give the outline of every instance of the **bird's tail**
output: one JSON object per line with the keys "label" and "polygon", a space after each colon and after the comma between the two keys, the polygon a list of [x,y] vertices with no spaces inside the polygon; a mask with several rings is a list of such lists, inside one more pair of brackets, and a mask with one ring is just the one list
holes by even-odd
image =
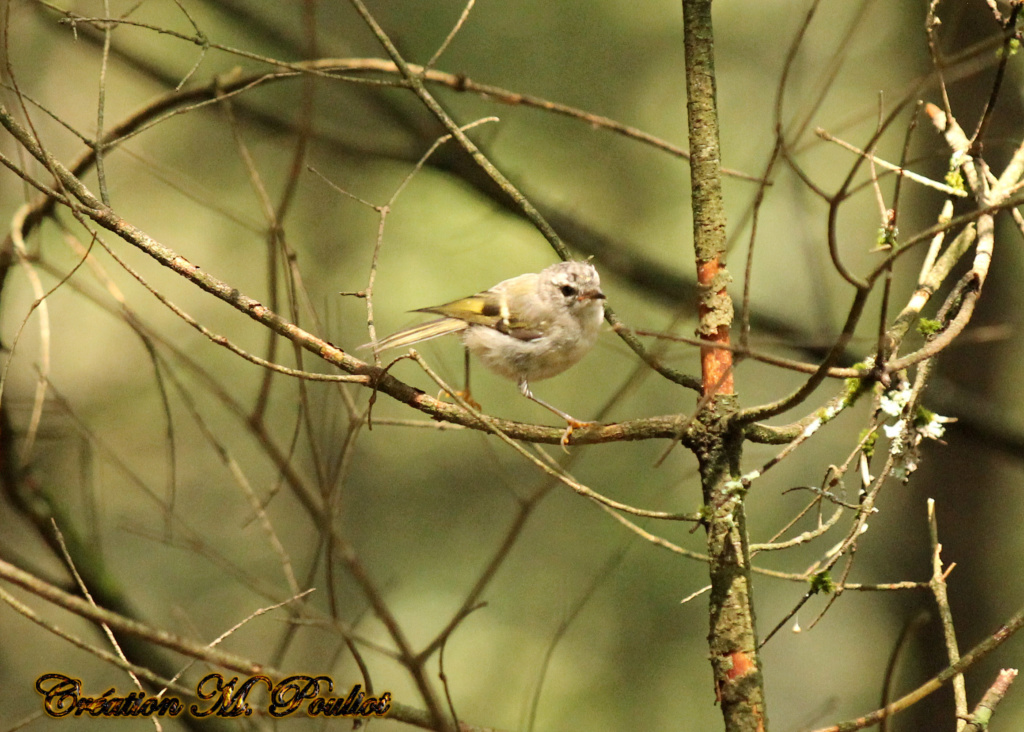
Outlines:
{"label": "bird's tail", "polygon": [[441,318],[398,331],[377,342],[364,344],[361,348],[371,348],[375,354],[388,349],[408,346],[452,333],[460,332],[468,327],[468,322],[452,318]]}

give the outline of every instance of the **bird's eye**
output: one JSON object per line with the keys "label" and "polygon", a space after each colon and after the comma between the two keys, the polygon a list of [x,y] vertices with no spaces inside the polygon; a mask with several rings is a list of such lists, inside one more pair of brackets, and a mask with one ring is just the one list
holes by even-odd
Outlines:
{"label": "bird's eye", "polygon": [[564,297],[569,298],[575,296],[577,293],[577,288],[567,284],[560,287],[560,291]]}

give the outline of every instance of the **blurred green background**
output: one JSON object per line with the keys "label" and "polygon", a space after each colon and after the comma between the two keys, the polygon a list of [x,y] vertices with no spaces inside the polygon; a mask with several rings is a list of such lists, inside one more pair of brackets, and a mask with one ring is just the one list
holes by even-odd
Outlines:
{"label": "blurred green background", "polygon": [[[319,534],[227,398],[251,411],[266,374],[201,337],[96,248],[97,269],[85,264],[49,297],[51,384],[34,447],[26,444],[41,356],[40,317],[24,268],[11,268],[3,284],[0,330],[8,372],[2,399],[36,488],[60,506],[146,622],[209,642],[257,609],[290,596],[280,562],[232,475],[192,415],[190,402],[260,496],[314,610],[330,611]],[[113,208],[149,235],[249,295],[289,313],[280,258],[276,293],[268,278],[267,223],[234,134],[240,137],[274,206],[294,178],[294,199],[281,225],[301,280],[302,325],[349,351],[368,341],[365,301],[341,294],[366,288],[380,220],[373,208],[339,194],[305,166],[372,205],[385,204],[441,130],[408,90],[309,76],[266,83],[231,99],[231,112],[216,104],[170,117],[107,153],[105,173]],[[445,647],[444,668],[460,719],[501,729],[525,729],[537,689],[537,730],[716,729],[721,725],[707,660],[707,596],[679,604],[708,581],[705,567],[642,541],[569,489],[558,486],[539,504],[482,598],[487,605],[466,618]],[[374,407],[375,428],[350,429],[369,399],[368,389],[309,382],[304,410],[296,380],[274,376],[262,424],[305,482],[336,497],[339,524],[417,649],[445,626],[503,540],[521,504],[546,478],[494,436],[386,423],[421,416],[382,395]],[[857,553],[851,582],[926,580],[930,570],[924,500],[934,496],[962,650],[991,634],[1024,597],[1020,369],[1020,235],[1001,217],[993,269],[968,339],[942,356],[927,405],[966,420],[923,449],[922,467],[908,485],[889,485]],[[580,258],[594,253],[609,301],[632,327],[693,334],[688,163],[574,119],[431,87],[459,123],[497,115],[471,133],[493,160],[548,215]],[[680,4],[570,0],[477,4],[436,68],[603,115],[685,147],[687,129]],[[215,43],[276,60],[385,57],[348,3],[281,3],[199,0],[184,4],[111,2],[110,14],[136,23],[115,28],[105,78],[106,126],[175,88],[206,83],[219,74],[272,71],[256,59],[192,44],[155,28],[193,36],[193,22]],[[817,185],[833,192],[853,164],[853,155],[814,137],[816,126],[863,147],[880,113],[904,97],[940,101],[930,68],[923,25],[926,2],[822,1],[791,66],[780,108],[794,159]],[[386,218],[375,283],[375,320],[380,335],[418,321],[411,309],[463,296],[556,259],[543,237],[485,189],[464,157],[449,143],[412,179]],[[812,631],[822,598],[800,610],[801,633],[781,632],[764,650],[769,719],[776,730],[792,730],[839,721],[877,708],[886,661],[904,624],[934,602],[921,592],[844,594]],[[827,261],[825,204],[781,165],[760,212],[750,288],[754,346],[807,359],[794,345],[825,345],[841,326],[852,294]],[[6,3],[4,105],[24,122],[14,85],[24,94],[34,130],[59,160],[70,161],[84,146],[65,126],[95,135],[103,37],[88,23],[68,24],[54,8],[23,0]],[[716,3],[717,65],[724,166],[758,176],[771,155],[782,69],[810,2]],[[131,688],[124,674],[35,626],[5,606],[0,613],[0,728],[49,729],[76,724],[40,718],[34,678],[54,670],[84,679],[90,691]],[[604,421],[693,411],[695,396],[647,372],[609,329],[587,360],[534,392],[581,418],[596,414],[629,382]],[[701,500],[694,457],[678,446],[659,468],[661,441],[573,448],[572,474],[595,490],[635,506],[677,512],[696,511]],[[751,540],[764,542],[809,500],[787,488],[819,484],[828,465],[846,459],[868,414],[866,403],[835,422],[757,483],[749,498]],[[345,687],[361,678],[338,633],[315,624],[300,626],[282,647],[287,617],[279,611],[255,619],[222,643],[224,649],[291,670],[329,674]],[[266,355],[266,331],[109,235],[104,240],[152,285],[206,326],[253,353]],[[464,9],[459,2],[370,2],[370,9],[410,62],[426,62]],[[68,574],[8,496],[0,514],[2,557],[66,585]],[[873,267],[880,212],[870,187],[863,185],[839,217],[843,260],[858,273]],[[975,125],[990,91],[997,54],[991,43],[949,71],[950,97],[965,129]],[[1024,136],[1019,60],[1010,62],[985,154],[997,172]],[[984,1],[941,5],[943,51],[952,57],[998,33]],[[726,178],[735,298],[741,297],[755,183]],[[935,618],[915,635],[897,671],[896,690],[908,691],[946,665]],[[473,394],[493,415],[545,424],[551,416],[517,395],[514,385],[477,368]],[[27,243],[47,290],[79,262],[57,225],[47,221]],[[799,376],[747,361],[736,371],[737,390],[744,406],[778,398],[802,382]],[[339,616],[363,637],[390,643],[355,583],[340,568],[334,577]],[[762,637],[800,600],[805,585],[759,577],[754,588]],[[934,224],[941,195],[906,184],[900,206],[901,236]],[[375,686],[407,705],[422,706],[410,679],[392,660],[366,649]],[[922,120],[911,150],[914,170],[941,180],[949,162],[943,139]],[[953,701],[945,689],[894,722],[893,729],[950,729]],[[1023,643],[1015,638],[967,676],[972,705],[1002,667],[1021,664]],[[799,573],[840,539],[838,533],[810,546],[757,558],[760,566]],[[463,354],[455,341],[439,340],[419,349],[446,380],[460,384]],[[641,522],[645,528],[696,552],[704,549],[703,533],[683,524]],[[35,193],[9,173],[0,185],[0,211],[7,222]],[[23,593],[17,594],[52,621],[103,646],[96,629]],[[1024,727],[1024,696],[1015,688],[998,712],[993,730]],[[159,335],[160,368],[120,312],[115,287],[146,331]],[[909,114],[906,110],[878,145],[879,156],[898,162]],[[918,264],[909,257],[896,271],[893,301],[901,305],[914,286]],[[665,361],[692,374],[699,370],[694,349],[673,344]],[[409,360],[391,373],[432,394],[438,388]],[[291,174],[310,92],[309,137],[297,178]],[[879,308],[874,297],[856,347],[867,353]],[[0,152],[47,180],[5,134]],[[73,2],[59,6],[85,17],[104,16],[103,2]],[[759,468],[777,449],[750,446],[744,468]],[[680,279],[674,292],[659,291],[651,270]],[[281,341],[275,360],[295,366],[293,349]],[[89,239],[63,210],[58,217],[86,244]],[[806,412],[836,392],[829,383]],[[308,353],[303,367],[324,370]]]}

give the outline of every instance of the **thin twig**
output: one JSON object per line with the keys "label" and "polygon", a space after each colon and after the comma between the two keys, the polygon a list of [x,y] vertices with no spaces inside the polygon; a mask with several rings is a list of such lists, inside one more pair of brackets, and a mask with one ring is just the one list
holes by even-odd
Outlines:
{"label": "thin twig", "polygon": [[1018,669],[1002,669],[996,679],[986,692],[975,708],[962,732],[985,732],[989,727],[989,722],[997,706],[1005,696],[1018,674]]}
{"label": "thin twig", "polygon": [[898,174],[924,186],[940,191],[948,195],[960,197],[966,197],[967,193],[961,189],[954,188],[946,184],[931,179],[878,157],[872,153],[868,153],[845,141],[832,135],[822,128],[818,128],[814,131],[822,140],[834,143],[845,149],[854,153],[885,169]]}
{"label": "thin twig", "polygon": [[[927,510],[931,553],[932,573],[929,585],[935,599],[939,617],[943,632],[948,660],[951,665],[957,663],[960,659],[959,649],[951,610],[947,594],[946,579],[947,573],[943,568],[941,556],[942,546],[939,541],[934,499],[927,499]],[[962,674],[957,674],[952,681],[958,730],[964,730],[968,713],[968,707],[965,680]]]}

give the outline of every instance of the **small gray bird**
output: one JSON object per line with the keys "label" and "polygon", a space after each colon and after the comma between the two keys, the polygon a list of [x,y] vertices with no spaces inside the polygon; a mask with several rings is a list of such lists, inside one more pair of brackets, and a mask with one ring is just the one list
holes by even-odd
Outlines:
{"label": "small gray bird", "polygon": [[441,305],[423,308],[416,311],[440,314],[441,318],[399,331],[371,345],[375,354],[387,349],[407,346],[452,333],[459,333],[466,348],[491,370],[516,382],[523,395],[563,418],[569,424],[562,439],[564,445],[574,428],[586,424],[534,396],[528,382],[549,378],[561,373],[581,360],[596,342],[603,317],[605,296],[600,287],[600,277],[590,262],[569,261],[554,264],[537,273],[524,274],[501,282],[486,291]]}

